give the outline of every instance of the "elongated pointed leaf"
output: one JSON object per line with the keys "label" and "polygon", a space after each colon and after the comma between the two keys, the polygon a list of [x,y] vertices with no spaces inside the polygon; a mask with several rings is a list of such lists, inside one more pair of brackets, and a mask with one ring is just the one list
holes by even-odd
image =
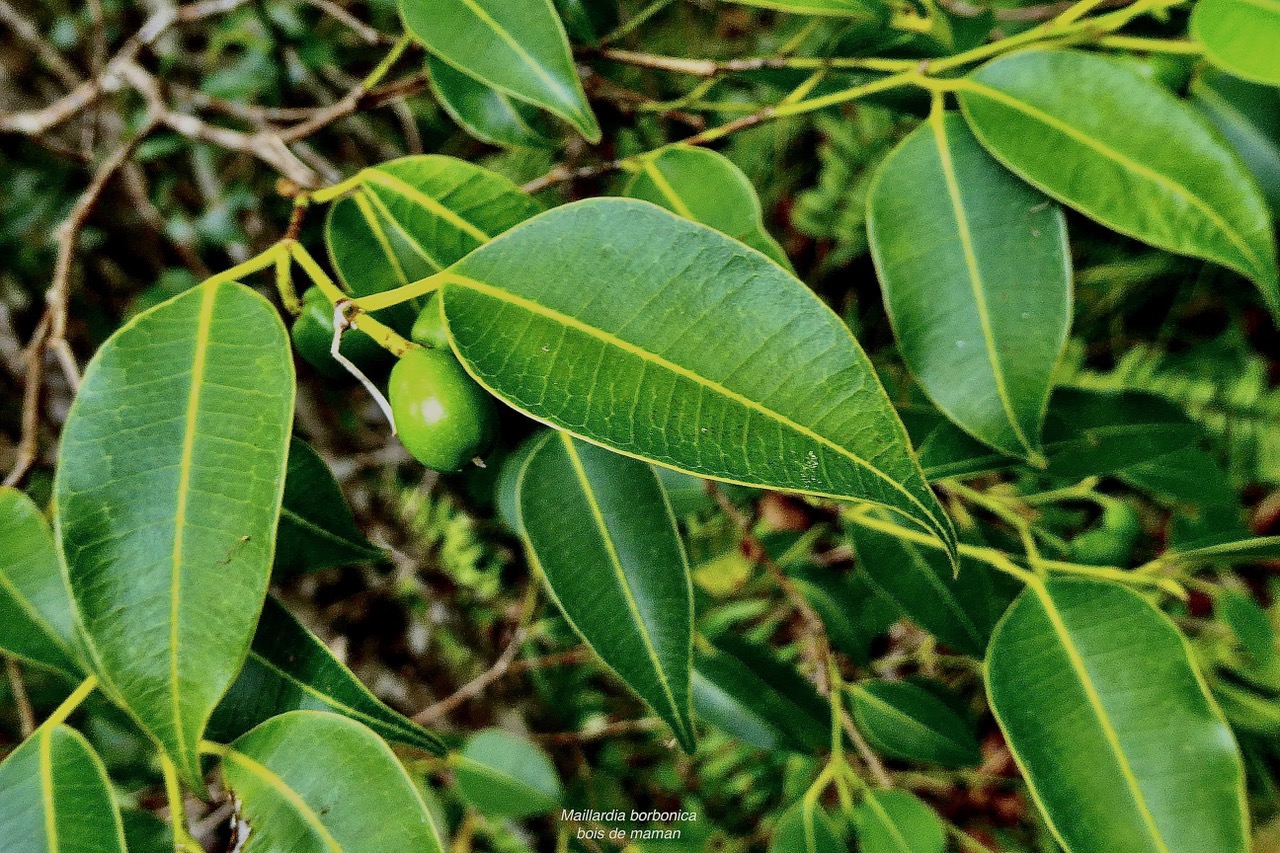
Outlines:
{"label": "elongated pointed leaf", "polygon": [[1191,19],[1191,35],[1204,46],[1206,54],[1214,64],[1239,77],[1271,85],[1280,85],[1280,7],[1270,0],[1202,0],[1194,6]]}
{"label": "elongated pointed leaf", "polygon": [[642,158],[624,190],[625,195],[657,204],[687,219],[707,225],[767,255],[788,270],[792,269],[785,252],[764,227],[762,209],[754,188],[744,173],[724,156],[704,148],[682,145],[665,147],[654,154]]}
{"label": "elongated pointed leaf", "polygon": [[125,853],[125,844],[121,820],[104,766],[88,742],[76,731],[60,725],[55,727],[43,726],[0,763],[0,838],[6,853]]}
{"label": "elongated pointed leaf", "polygon": [[829,817],[816,803],[806,799],[794,804],[785,811],[779,821],[769,848],[770,853],[843,853],[847,848],[841,842]]}
{"label": "elongated pointed leaf", "polygon": [[274,570],[277,574],[291,574],[384,559],[384,552],[372,545],[359,530],[341,489],[326,464],[309,445],[295,437],[290,444],[284,493],[278,528]]}
{"label": "elongated pointed leaf", "polygon": [[331,711],[360,722],[382,737],[442,755],[445,751],[441,740],[380,702],[326,647],[274,598],[268,597],[245,665],[215,712],[209,726],[209,737],[221,741],[233,740],[271,717],[293,710]]}
{"label": "elongated pointed leaf", "polygon": [[1075,578],[1032,583],[1009,610],[993,637],[986,664],[990,703],[1038,805],[1067,853],[1201,853],[1208,850],[1241,853],[1247,849],[1242,765],[1233,737],[1189,659],[1186,643],[1171,621],[1132,591],[1110,583]]}
{"label": "elongated pointed leaf", "polygon": [[473,137],[495,145],[531,148],[555,148],[556,142],[542,129],[537,110],[527,103],[520,101],[434,57],[429,55],[427,63],[432,89],[442,107],[454,121]]}
{"label": "elongated pointed leaf", "polygon": [[1244,166],[1189,105],[1124,65],[1100,56],[1068,51],[1026,51],[985,64],[963,81],[958,95],[966,117],[980,140],[1002,163],[1043,191],[1111,228],[1162,249],[1214,261],[1255,281],[1272,313],[1280,313],[1280,289],[1270,215],[1264,198]]}
{"label": "elongated pointed leaf", "polygon": [[1266,561],[1280,560],[1280,537],[1266,537],[1218,539],[1203,543],[1189,543],[1167,552],[1161,556],[1162,560],[1194,564],[1219,565],[1245,564]]}
{"label": "elongated pointed leaf", "polygon": [[549,436],[530,458],[519,486],[520,527],[555,601],[571,625],[604,662],[666,721],[687,753],[697,745],[690,708],[693,602],[689,567],[673,514],[651,466],[557,432]]}
{"label": "elongated pointed leaf", "polygon": [[571,56],[567,36],[551,0],[400,0],[401,14],[407,29],[436,57],[475,78],[514,97],[540,106],[570,122],[591,142],[601,139],[600,129],[588,105]]}
{"label": "elongated pointed leaf", "polygon": [[240,821],[250,829],[236,849],[245,853],[384,853],[393,849],[443,853],[439,832],[414,783],[386,745],[364,726],[335,714],[297,710],[269,720],[226,747],[215,748],[221,758],[223,779],[238,801]]}
{"label": "elongated pointed leaf", "polygon": [[855,810],[854,817],[860,849],[864,853],[942,853],[945,846],[945,832],[940,819],[932,809],[909,792],[898,790],[877,790],[869,792]]}
{"label": "elongated pointed leaf", "polygon": [[201,789],[197,745],[211,712],[244,661],[267,587],[281,502],[294,399],[294,378],[287,334],[275,310],[261,297],[239,284],[204,284],[137,317],[105,343],[89,365],[66,424],[55,488],[58,534],[88,660],[104,687],[170,755],[189,785]]}
{"label": "elongated pointed leaf", "polygon": [[471,736],[461,751],[450,757],[460,791],[470,804],[488,817],[502,819],[518,819],[553,810],[559,806],[565,795],[554,766],[544,752],[533,744],[515,735],[500,729],[488,729]]}
{"label": "elongated pointed leaf", "polygon": [[0,651],[78,678],[83,671],[75,649],[72,603],[66,581],[61,570],[53,534],[39,509],[25,493],[11,488],[0,488]]}
{"label": "elongated pointed leaf", "polygon": [[638,200],[596,199],[551,210],[485,245],[442,274],[444,314],[456,352],[472,375],[509,404],[533,417],[610,448],[695,475],[739,483],[884,504],[954,542],[951,524],[920,473],[904,430],[862,350],[842,322],[802,284],[772,262],[715,231]]}
{"label": "elongated pointed leaf", "polygon": [[853,701],[852,706],[859,729],[880,752],[893,757],[951,767],[973,767],[981,762],[981,751],[972,730],[953,710],[927,690],[915,684],[904,682],[869,681],[852,686]]}
{"label": "elongated pointed leaf", "polygon": [[951,420],[983,443],[1023,459],[1041,459],[1041,433],[1056,367],[1064,347],[1071,318],[1072,288],[1065,219],[1060,209],[1042,194],[1012,175],[982,148],[958,114],[935,114],[887,157],[870,186],[868,201],[868,234],[891,322],[902,356],[926,393]]}
{"label": "elongated pointed leaf", "polygon": [[860,0],[726,0],[730,2],[799,14],[856,18],[879,19],[883,15],[880,5],[875,3],[865,3]]}

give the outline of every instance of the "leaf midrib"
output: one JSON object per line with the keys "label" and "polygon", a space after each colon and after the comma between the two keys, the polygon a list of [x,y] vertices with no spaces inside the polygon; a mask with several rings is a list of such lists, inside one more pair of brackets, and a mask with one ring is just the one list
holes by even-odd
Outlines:
{"label": "leaf midrib", "polygon": [[364,171],[364,180],[368,183],[376,184],[398,193],[415,202],[469,235],[481,243],[487,242],[493,237],[446,206],[437,199],[425,193],[398,177],[382,169],[372,168]]}
{"label": "leaf midrib", "polygon": [[343,847],[332,835],[319,816],[306,802],[301,795],[270,769],[243,753],[228,747],[222,754],[223,759],[233,761],[277,791],[295,810],[322,841],[331,853],[343,853]]}
{"label": "leaf midrib", "polygon": [[372,559],[381,555],[380,551],[368,548],[354,541],[332,532],[287,507],[282,507],[280,513],[281,519],[290,521],[314,535],[327,540],[337,545],[341,545],[366,555]]}
{"label": "leaf midrib", "polygon": [[[576,100],[571,92],[566,92],[561,84],[549,75],[544,67],[535,60],[518,40],[473,0],[460,0],[464,4],[510,48],[541,80],[561,101],[562,105],[566,105]],[[548,12],[556,15],[553,9],[548,8]],[[553,17],[553,21],[558,21],[558,17]]]}
{"label": "leaf midrib", "polygon": [[49,853],[58,853],[60,847],[59,840],[55,798],[52,774],[52,728],[46,726],[41,729],[38,754],[40,782],[42,797],[45,803],[44,822]]}
{"label": "leaf midrib", "polygon": [[935,742],[935,748],[939,746],[949,750],[955,746],[953,741],[946,735],[940,731],[931,727],[919,719],[908,714],[867,690],[860,688],[855,688],[859,696],[865,701],[875,706],[890,717],[900,721],[904,728],[913,728],[924,733],[927,737]]}

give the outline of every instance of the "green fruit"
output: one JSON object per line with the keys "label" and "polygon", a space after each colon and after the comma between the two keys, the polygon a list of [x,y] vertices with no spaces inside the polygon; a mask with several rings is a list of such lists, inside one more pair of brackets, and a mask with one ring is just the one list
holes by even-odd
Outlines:
{"label": "green fruit", "polygon": [[[298,354],[325,377],[334,378],[345,376],[347,371],[331,356],[334,306],[318,288],[310,288],[302,296],[303,310],[292,326],[291,336]],[[366,334],[353,329],[344,332],[340,348],[340,353],[363,371],[368,371],[387,363],[391,355]]]}
{"label": "green fruit", "polygon": [[450,347],[449,337],[442,317],[440,300],[438,294],[432,294],[419,314],[411,330],[410,337],[414,342],[424,346],[448,351]]}
{"label": "green fruit", "polygon": [[1099,525],[1075,537],[1071,543],[1070,555],[1073,560],[1082,564],[1108,566],[1123,565],[1128,561],[1141,532],[1141,521],[1136,509],[1128,503],[1118,500],[1110,500],[1106,503]]}
{"label": "green fruit", "polygon": [[399,438],[407,450],[427,467],[442,471],[456,471],[464,467],[468,461],[482,456],[492,448],[496,435],[497,412],[492,397],[467,374],[451,352],[434,349],[418,349],[405,354],[392,371],[389,384],[389,397]]}

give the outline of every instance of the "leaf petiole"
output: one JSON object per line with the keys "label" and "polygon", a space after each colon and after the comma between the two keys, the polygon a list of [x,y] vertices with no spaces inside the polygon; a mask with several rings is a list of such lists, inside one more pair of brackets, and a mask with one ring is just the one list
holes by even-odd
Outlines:
{"label": "leaf petiole", "polygon": [[52,728],[61,725],[97,687],[99,683],[97,676],[90,675],[69,695],[47,719],[43,725]]}

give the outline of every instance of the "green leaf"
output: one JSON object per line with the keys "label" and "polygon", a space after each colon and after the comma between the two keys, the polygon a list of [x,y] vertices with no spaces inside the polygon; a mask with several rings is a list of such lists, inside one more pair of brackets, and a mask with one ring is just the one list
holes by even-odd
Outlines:
{"label": "green leaf", "polygon": [[228,746],[207,747],[221,757],[223,780],[237,799],[239,820],[249,827],[248,838],[236,839],[240,853],[384,853],[392,849],[444,853],[438,830],[417,789],[386,744],[362,725],[338,715],[313,711],[295,711],[270,719]]}
{"label": "green leaf", "polygon": [[1076,578],[1032,582],[1006,614],[992,640],[986,664],[989,701],[1033,796],[1061,844],[1070,853],[1204,853],[1243,853],[1247,848],[1242,763],[1233,738],[1191,661],[1185,639],[1165,616],[1132,591],[1110,583]]}
{"label": "green leaf", "polygon": [[1230,565],[1256,563],[1262,561],[1280,560],[1280,537],[1256,537],[1225,541],[1212,541],[1201,545],[1189,544],[1165,552],[1160,558],[1163,561],[1193,564],[1218,565]]}
{"label": "green leaf", "polygon": [[77,732],[62,725],[52,726],[41,727],[0,763],[0,835],[6,853],[78,853],[83,850],[98,853],[125,853],[125,843],[121,819],[105,768],[90,744]]}
{"label": "green leaf", "polygon": [[969,725],[946,704],[923,687],[907,682],[867,681],[852,686],[852,707],[859,729],[881,753],[897,758],[955,768],[977,766],[982,758],[979,745]]}
{"label": "green leaf", "polygon": [[278,601],[268,597],[245,665],[218,707],[210,723],[208,737],[221,741],[230,741],[270,718],[292,710],[330,711],[362,723],[381,737],[441,755],[446,751],[440,739],[383,704],[340,661]]}
{"label": "green leaf", "polygon": [[1274,87],[1250,83],[1221,72],[1206,70],[1193,81],[1190,88],[1191,101],[1227,139],[1257,180],[1274,213],[1280,210],[1280,91]]}
{"label": "green leaf", "polygon": [[729,2],[792,13],[825,16],[860,18],[878,20],[885,15],[878,3],[865,3],[860,0],[726,0]]}
{"label": "green leaf", "polygon": [[941,821],[935,812],[911,793],[900,790],[874,790],[868,792],[853,814],[861,852],[866,853],[942,853],[945,846],[945,831]]}
{"label": "green leaf", "polygon": [[770,853],[843,853],[847,848],[840,840],[830,819],[818,805],[806,798],[788,808],[780,818],[769,848]]}
{"label": "green leaf", "polygon": [[428,56],[427,66],[432,89],[445,112],[471,136],[493,145],[528,148],[553,148],[558,144],[541,129],[540,115],[533,107],[506,94],[445,63],[433,56]]}
{"label": "green leaf", "polygon": [[294,436],[290,444],[283,500],[278,527],[273,570],[277,575],[316,571],[331,567],[384,560],[385,553],[369,543],[357,526],[342,491],[326,464],[308,444]]}
{"label": "green leaf", "polygon": [[846,327],[810,290],[771,261],[715,231],[640,201],[596,198],[546,212],[480,248],[441,275],[444,313],[455,350],[471,374],[503,400],[530,416],[620,452],[700,476],[737,483],[882,504],[926,526],[950,545],[955,539],[950,523],[911,455],[908,439],[868,360]]}
{"label": "green leaf", "polygon": [[82,677],[83,667],[75,650],[73,608],[51,530],[40,510],[26,494],[16,489],[0,487],[0,651],[33,663],[52,668],[75,678]]}
{"label": "green leaf", "polygon": [[275,310],[261,297],[240,284],[204,284],[133,319],[107,341],[89,365],[65,426],[55,488],[58,535],[78,613],[87,660],[109,697],[125,708],[172,758],[189,786],[202,791],[197,747],[208,718],[243,663],[266,592],[283,489],[294,398],[294,377],[287,334]]}
{"label": "green leaf", "polygon": [[485,816],[496,819],[519,819],[554,810],[562,803],[564,793],[554,766],[541,749],[524,739],[500,729],[486,729],[470,737],[462,750],[450,757],[460,792],[465,799]]}
{"label": "green leaf", "polygon": [[[970,655],[982,655],[1000,612],[992,612],[995,601],[987,568],[974,561],[962,561],[959,574],[954,573],[943,552],[852,521],[845,526],[862,572],[875,590],[891,601],[916,624],[948,646]],[[872,520],[886,520],[884,514],[869,514]]]}
{"label": "green leaf", "polygon": [[1255,281],[1272,313],[1280,313],[1280,291],[1271,221],[1265,200],[1247,170],[1192,107],[1124,65],[1100,56],[1069,51],[1028,51],[1009,55],[979,68],[959,84],[959,101],[976,135],[995,157],[1034,186],[1108,227],[1162,249],[1219,263]]}
{"label": "green leaf", "polygon": [[568,622],[595,653],[669,725],[686,752],[692,753],[697,745],[690,707],[693,603],[689,566],[672,511],[651,466],[556,432],[547,436],[528,461],[518,488],[521,531],[552,595]]}
{"label": "green leaf", "polygon": [[586,99],[570,51],[565,30],[550,0],[400,0],[401,14],[407,29],[438,59],[500,91],[543,108],[573,124],[591,143],[599,141],[602,133]]}
{"label": "green leaf", "polygon": [[1214,64],[1239,77],[1271,85],[1280,85],[1280,7],[1272,0],[1199,0],[1193,8],[1190,25],[1191,35],[1203,45],[1207,56]]}
{"label": "green leaf", "polygon": [[764,226],[762,209],[754,188],[743,172],[724,156],[708,149],[684,145],[673,145],[636,160],[635,171],[622,191],[624,195],[656,204],[692,221],[707,225],[763,253],[788,270],[793,269],[785,252]]}
{"label": "green leaf", "polygon": [[1000,166],[980,145],[957,113],[936,113],[886,158],[869,189],[868,233],[890,320],[903,358],[925,392],[951,420],[983,443],[1013,456],[1042,462],[1040,435],[1058,362],[1064,348],[1071,317],[1072,284],[1065,218],[1057,205]]}
{"label": "green leaf", "polygon": [[454,158],[436,155],[420,155],[393,160],[360,172],[357,190],[333,203],[326,224],[326,240],[333,265],[347,288],[356,296],[364,296],[411,283],[448,267],[485,242],[539,212],[539,204],[501,175]]}

